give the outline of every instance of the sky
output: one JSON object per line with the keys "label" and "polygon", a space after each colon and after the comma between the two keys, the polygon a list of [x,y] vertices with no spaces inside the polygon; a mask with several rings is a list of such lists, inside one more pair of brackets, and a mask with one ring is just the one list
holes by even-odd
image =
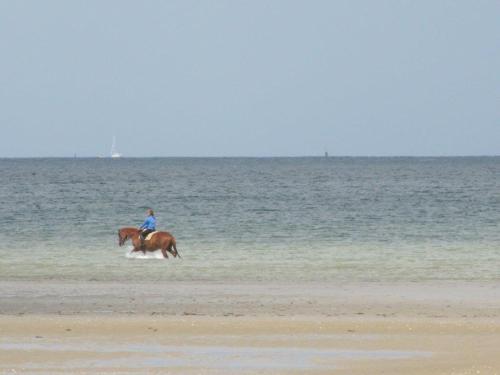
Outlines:
{"label": "sky", "polygon": [[127,156],[295,156],[324,154],[354,156],[431,155],[500,155],[500,1],[409,1],[315,0],[145,1],[75,0],[17,1],[0,0],[0,157],[89,156],[109,156],[112,137],[116,136],[118,151]]}

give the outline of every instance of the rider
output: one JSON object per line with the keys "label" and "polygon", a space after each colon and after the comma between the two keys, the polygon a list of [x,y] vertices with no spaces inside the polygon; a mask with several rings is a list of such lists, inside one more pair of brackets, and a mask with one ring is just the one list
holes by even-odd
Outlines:
{"label": "rider", "polygon": [[156,219],[154,215],[154,213],[152,209],[148,209],[147,211],[147,215],[148,215],[144,222],[140,227],[141,232],[140,233],[141,244],[141,248],[144,248],[144,242],[147,235],[156,230]]}

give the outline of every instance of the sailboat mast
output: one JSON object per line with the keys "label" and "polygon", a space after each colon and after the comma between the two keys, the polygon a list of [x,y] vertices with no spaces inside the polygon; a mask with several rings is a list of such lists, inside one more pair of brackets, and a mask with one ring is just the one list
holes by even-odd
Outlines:
{"label": "sailboat mast", "polygon": [[117,137],[113,136],[112,141],[111,154],[111,158],[117,158],[121,157],[121,155],[116,149],[116,138]]}

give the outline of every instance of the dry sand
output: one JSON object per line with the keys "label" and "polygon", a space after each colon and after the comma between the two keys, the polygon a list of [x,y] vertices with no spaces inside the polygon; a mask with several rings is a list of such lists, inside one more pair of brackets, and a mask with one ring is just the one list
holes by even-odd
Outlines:
{"label": "dry sand", "polygon": [[145,284],[133,285],[110,283],[0,282],[0,373],[46,374],[71,373],[140,374],[144,373],[181,374],[500,374],[500,285],[493,283],[408,283],[404,284],[346,283],[341,285],[317,284],[236,284],[230,285],[193,283]]}

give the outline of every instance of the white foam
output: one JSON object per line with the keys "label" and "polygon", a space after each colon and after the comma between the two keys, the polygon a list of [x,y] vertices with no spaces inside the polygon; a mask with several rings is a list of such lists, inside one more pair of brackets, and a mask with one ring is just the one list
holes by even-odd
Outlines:
{"label": "white foam", "polygon": [[129,251],[125,253],[125,257],[129,259],[165,259],[161,251],[162,250],[152,251],[154,252],[146,251],[148,252],[144,253],[141,251],[136,252],[132,252],[133,248],[134,247],[129,247]]}

